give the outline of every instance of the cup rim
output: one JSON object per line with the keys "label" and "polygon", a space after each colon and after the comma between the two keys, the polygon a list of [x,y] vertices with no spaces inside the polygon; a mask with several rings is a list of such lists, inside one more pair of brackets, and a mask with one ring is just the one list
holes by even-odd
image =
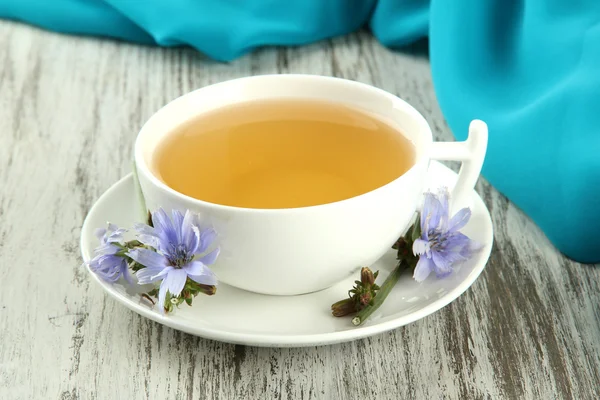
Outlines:
{"label": "cup rim", "polygon": [[389,99],[394,103],[399,104],[410,112],[410,117],[420,125],[425,136],[425,146],[429,147],[433,141],[433,137],[430,126],[420,112],[407,102],[399,97],[379,88],[363,83],[342,78],[307,74],[265,74],[227,80],[208,85],[184,94],[168,102],[157,111],[144,123],[137,136],[134,145],[134,166],[138,175],[142,174],[152,185],[184,202],[204,208],[211,208],[215,210],[271,214],[297,212],[304,212],[312,210],[339,206],[343,204],[360,201],[366,197],[383,190],[404,180],[407,175],[412,175],[420,164],[429,162],[429,148],[420,151],[424,156],[417,158],[412,166],[400,176],[384,185],[356,196],[332,202],[309,206],[286,208],[259,208],[241,207],[219,204],[195,198],[184,194],[170,187],[161,180],[151,171],[142,153],[142,146],[144,138],[151,129],[155,121],[162,114],[168,112],[179,103],[192,96],[198,96],[207,89],[244,82],[249,80],[310,79],[316,81],[335,81],[344,83]]}

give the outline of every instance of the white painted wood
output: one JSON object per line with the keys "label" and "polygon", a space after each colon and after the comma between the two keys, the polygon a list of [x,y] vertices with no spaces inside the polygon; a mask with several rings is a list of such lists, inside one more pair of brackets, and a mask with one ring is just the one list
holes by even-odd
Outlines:
{"label": "white painted wood", "polygon": [[107,298],[81,269],[78,245],[81,222],[96,198],[115,181],[129,171],[132,142],[142,123],[164,103],[188,91],[217,81],[254,74],[288,72],[334,75],[373,84],[405,98],[427,117],[438,139],[452,139],[434,97],[428,61],[418,45],[401,53],[385,49],[364,32],[300,48],[261,50],[229,64],[212,62],[190,49],[160,49],[98,39],[63,36],[4,20],[0,26],[0,399],[277,398],[281,399],[426,398],[489,398],[592,399],[600,397],[600,272],[596,267],[577,264],[560,256],[534,224],[485,181],[477,186],[491,212],[496,228],[494,253],[481,278],[459,299],[436,314],[401,329],[364,340],[334,346],[300,349],[249,348],[204,340],[166,328],[142,318]]}

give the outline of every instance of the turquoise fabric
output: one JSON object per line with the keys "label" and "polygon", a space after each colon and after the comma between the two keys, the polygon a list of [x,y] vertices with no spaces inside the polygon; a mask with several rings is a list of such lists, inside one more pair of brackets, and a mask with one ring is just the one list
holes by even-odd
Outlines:
{"label": "turquoise fabric", "polygon": [[366,24],[385,46],[399,47],[429,35],[433,79],[438,100],[450,127],[458,139],[465,139],[469,120],[476,118],[484,119],[490,127],[489,150],[482,174],[496,187],[529,215],[561,251],[580,262],[600,262],[600,240],[594,231],[600,224],[600,62],[600,1],[596,0],[431,0],[176,0],[0,0],[0,17],[19,20],[59,32],[105,36],[143,43],[153,43],[164,46],[191,45],[214,60],[229,61],[262,45],[300,45],[351,32]]}
{"label": "turquoise fabric", "polygon": [[430,12],[431,30],[430,54],[434,84],[441,108],[455,136],[460,139],[465,138],[469,119],[479,118],[487,121],[490,131],[488,151],[483,174],[492,184],[526,212],[542,229],[553,243],[568,256],[583,262],[600,262],[600,235],[595,234],[600,222],[600,0],[492,0],[470,1],[452,1],[453,6],[434,7],[447,2],[434,1]]}

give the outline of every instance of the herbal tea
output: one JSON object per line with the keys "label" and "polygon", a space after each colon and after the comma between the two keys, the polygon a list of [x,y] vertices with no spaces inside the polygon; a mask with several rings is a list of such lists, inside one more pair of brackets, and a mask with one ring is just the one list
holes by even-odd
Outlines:
{"label": "herbal tea", "polygon": [[156,175],[170,187],[177,191],[200,200],[230,206],[267,209],[304,207],[339,201],[363,194],[391,182],[407,171],[414,163],[414,145],[399,132],[380,120],[364,112],[341,104],[300,100],[274,100],[261,102],[250,102],[231,106],[200,116],[169,134],[157,148],[152,164]]}

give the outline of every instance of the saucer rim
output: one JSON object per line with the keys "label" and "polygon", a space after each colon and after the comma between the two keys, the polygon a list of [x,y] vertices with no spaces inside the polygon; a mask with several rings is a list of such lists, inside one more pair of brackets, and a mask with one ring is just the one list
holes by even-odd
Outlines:
{"label": "saucer rim", "polygon": [[[85,268],[97,284],[114,299],[136,313],[168,327],[201,337],[228,343],[265,347],[298,347],[327,345],[350,341],[386,332],[411,323],[430,315],[446,306],[463,294],[478,278],[486,266],[490,256],[493,243],[493,226],[490,213],[485,204],[477,192],[473,190],[473,206],[480,208],[485,211],[486,224],[489,228],[486,233],[486,242],[480,251],[479,256],[480,260],[475,267],[458,286],[434,302],[409,314],[390,319],[384,322],[338,331],[314,334],[271,334],[247,332],[233,332],[204,326],[200,327],[191,325],[185,320],[178,320],[172,315],[163,315],[136,302],[131,297],[117,291],[113,285],[100,279],[98,275],[94,274],[86,263]],[[129,173],[109,187],[94,203],[85,218],[81,228],[80,251],[84,262],[88,262],[93,251],[84,241],[84,232],[89,231],[88,222],[103,202],[124,186],[129,184],[134,185],[133,174]],[[456,173],[438,161],[431,161],[429,168],[434,164],[438,164],[435,168],[441,167],[456,175]]]}

